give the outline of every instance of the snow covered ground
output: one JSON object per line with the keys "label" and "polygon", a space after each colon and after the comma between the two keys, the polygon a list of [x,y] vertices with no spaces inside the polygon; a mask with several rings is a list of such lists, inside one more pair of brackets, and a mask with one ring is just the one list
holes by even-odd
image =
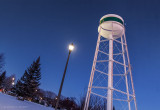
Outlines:
{"label": "snow covered ground", "polygon": [[16,97],[11,96],[4,94],[0,93],[0,110],[54,110],[52,109],[54,108],[46,107],[42,105],[27,101],[21,101],[16,99]]}

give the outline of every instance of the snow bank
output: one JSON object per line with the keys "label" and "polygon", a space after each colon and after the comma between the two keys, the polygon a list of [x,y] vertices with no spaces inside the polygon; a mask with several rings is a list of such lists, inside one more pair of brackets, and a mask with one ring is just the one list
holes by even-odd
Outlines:
{"label": "snow bank", "polygon": [[27,101],[21,101],[16,99],[16,97],[11,96],[4,94],[0,93],[0,110],[54,110],[52,109],[54,108],[46,107],[42,105]]}

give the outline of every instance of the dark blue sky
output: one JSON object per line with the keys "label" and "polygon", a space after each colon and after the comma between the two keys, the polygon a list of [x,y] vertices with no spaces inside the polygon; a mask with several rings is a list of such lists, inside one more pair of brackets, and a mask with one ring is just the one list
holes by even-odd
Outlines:
{"label": "dark blue sky", "polygon": [[159,110],[160,88],[160,72],[159,68],[160,64],[160,36],[160,19],[159,6],[160,2],[157,0],[116,0],[118,1],[112,0],[0,0],[0,53],[5,53],[5,67],[8,75],[15,73],[18,79],[23,75],[26,68],[39,56],[41,56],[42,72],[41,88],[53,91],[57,94],[68,54],[68,44],[72,42],[76,45],[75,49],[71,55],[63,90],[62,93],[65,96],[74,96],[78,98],[82,94],[83,94],[88,85],[96,44],[98,34],[97,30],[100,18],[106,14],[118,14],[124,18],[126,25],[126,34],[130,58],[133,69],[133,76],[137,100],[139,110]]}

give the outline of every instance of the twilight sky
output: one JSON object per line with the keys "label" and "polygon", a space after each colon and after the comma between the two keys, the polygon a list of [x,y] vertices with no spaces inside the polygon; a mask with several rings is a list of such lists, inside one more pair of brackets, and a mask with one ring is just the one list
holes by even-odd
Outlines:
{"label": "twilight sky", "polygon": [[50,90],[58,94],[58,92],[68,53],[68,44],[72,42],[76,45],[75,49],[72,53],[70,59],[62,93],[65,96],[71,96],[79,98],[84,92],[88,85],[92,65],[98,34],[97,30],[99,23],[99,19],[106,14],[118,14],[123,18],[125,22],[127,42],[131,62],[133,69],[133,75],[138,107],[139,110],[158,110],[159,106],[160,92],[160,52],[160,33],[160,8],[158,0],[92,0],[0,0],[0,53],[5,53],[5,68],[7,72],[7,75],[16,74],[17,79],[21,77],[28,66],[39,56],[41,56],[41,62],[42,74],[41,85],[40,87],[46,90]]}

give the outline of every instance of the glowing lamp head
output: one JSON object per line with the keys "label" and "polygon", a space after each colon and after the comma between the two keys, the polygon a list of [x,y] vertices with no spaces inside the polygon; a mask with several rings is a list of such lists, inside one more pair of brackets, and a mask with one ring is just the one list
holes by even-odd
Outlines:
{"label": "glowing lamp head", "polygon": [[74,46],[73,43],[69,45],[69,51],[73,51],[74,50]]}

